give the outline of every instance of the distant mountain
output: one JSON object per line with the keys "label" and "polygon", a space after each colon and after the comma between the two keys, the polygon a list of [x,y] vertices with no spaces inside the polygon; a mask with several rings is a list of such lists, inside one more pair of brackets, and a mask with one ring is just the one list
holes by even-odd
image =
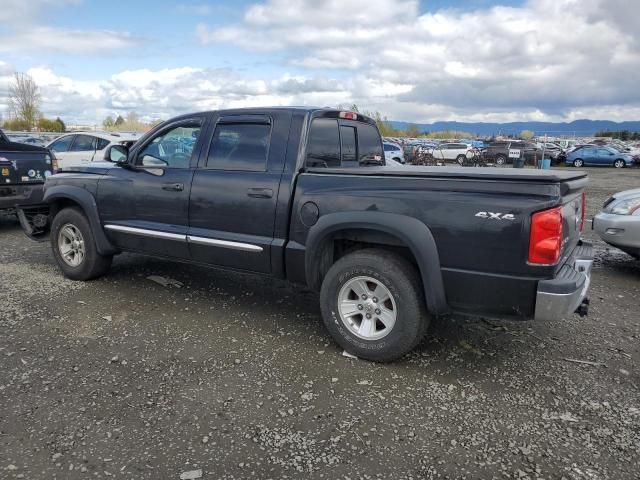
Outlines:
{"label": "distant mountain", "polygon": [[[605,130],[614,131],[623,130],[640,131],[640,121],[633,121],[617,122],[602,120],[577,120],[569,123],[539,122],[484,123],[471,123],[448,121],[437,122],[430,124],[416,124],[419,131],[426,132],[452,130],[467,132],[481,136],[501,135],[516,135],[525,130],[531,130],[538,136],[546,134],[553,136],[592,136],[597,132]],[[397,129],[405,130],[412,123],[401,121],[391,121],[392,126]]]}

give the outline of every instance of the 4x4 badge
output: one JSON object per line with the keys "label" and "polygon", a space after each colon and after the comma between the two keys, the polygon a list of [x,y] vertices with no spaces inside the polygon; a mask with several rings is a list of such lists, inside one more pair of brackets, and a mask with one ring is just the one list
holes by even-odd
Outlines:
{"label": "4x4 badge", "polygon": [[512,214],[503,214],[499,212],[498,213],[481,211],[475,214],[476,217],[495,220],[507,220],[511,221],[515,220],[515,216]]}

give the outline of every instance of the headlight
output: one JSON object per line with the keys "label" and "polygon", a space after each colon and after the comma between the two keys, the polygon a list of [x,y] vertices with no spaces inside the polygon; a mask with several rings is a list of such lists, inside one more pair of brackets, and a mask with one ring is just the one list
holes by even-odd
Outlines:
{"label": "headlight", "polygon": [[640,197],[633,197],[624,199],[615,200],[609,204],[605,207],[604,212],[609,213],[623,215],[629,215],[640,216]]}

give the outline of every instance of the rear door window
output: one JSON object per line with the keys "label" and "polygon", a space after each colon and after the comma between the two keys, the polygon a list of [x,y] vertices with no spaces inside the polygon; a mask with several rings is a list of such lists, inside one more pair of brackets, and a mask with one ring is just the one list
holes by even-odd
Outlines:
{"label": "rear door window", "polygon": [[219,123],[216,128],[207,162],[207,168],[223,170],[250,171],[266,171],[271,128],[270,124],[236,123]]}
{"label": "rear door window", "polygon": [[92,136],[84,135],[77,135],[75,140],[72,145],[70,149],[71,152],[78,152],[91,151],[95,150],[95,142],[96,138]]}
{"label": "rear door window", "polygon": [[97,144],[97,150],[102,150],[108,146],[110,142],[109,140],[101,138],[97,138],[96,140]]}
{"label": "rear door window", "polygon": [[328,168],[335,167],[340,167],[341,163],[340,150],[340,138],[337,120],[333,119],[318,118],[313,120],[310,128],[307,149],[306,165],[309,167],[324,167]]}

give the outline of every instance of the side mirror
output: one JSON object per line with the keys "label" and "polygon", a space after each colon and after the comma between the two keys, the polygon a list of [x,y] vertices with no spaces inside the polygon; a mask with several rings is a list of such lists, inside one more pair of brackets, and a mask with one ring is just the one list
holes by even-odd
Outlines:
{"label": "side mirror", "polygon": [[128,156],[129,150],[127,146],[117,144],[111,146],[106,149],[104,157],[105,160],[111,162],[118,164],[122,164],[127,163]]}

